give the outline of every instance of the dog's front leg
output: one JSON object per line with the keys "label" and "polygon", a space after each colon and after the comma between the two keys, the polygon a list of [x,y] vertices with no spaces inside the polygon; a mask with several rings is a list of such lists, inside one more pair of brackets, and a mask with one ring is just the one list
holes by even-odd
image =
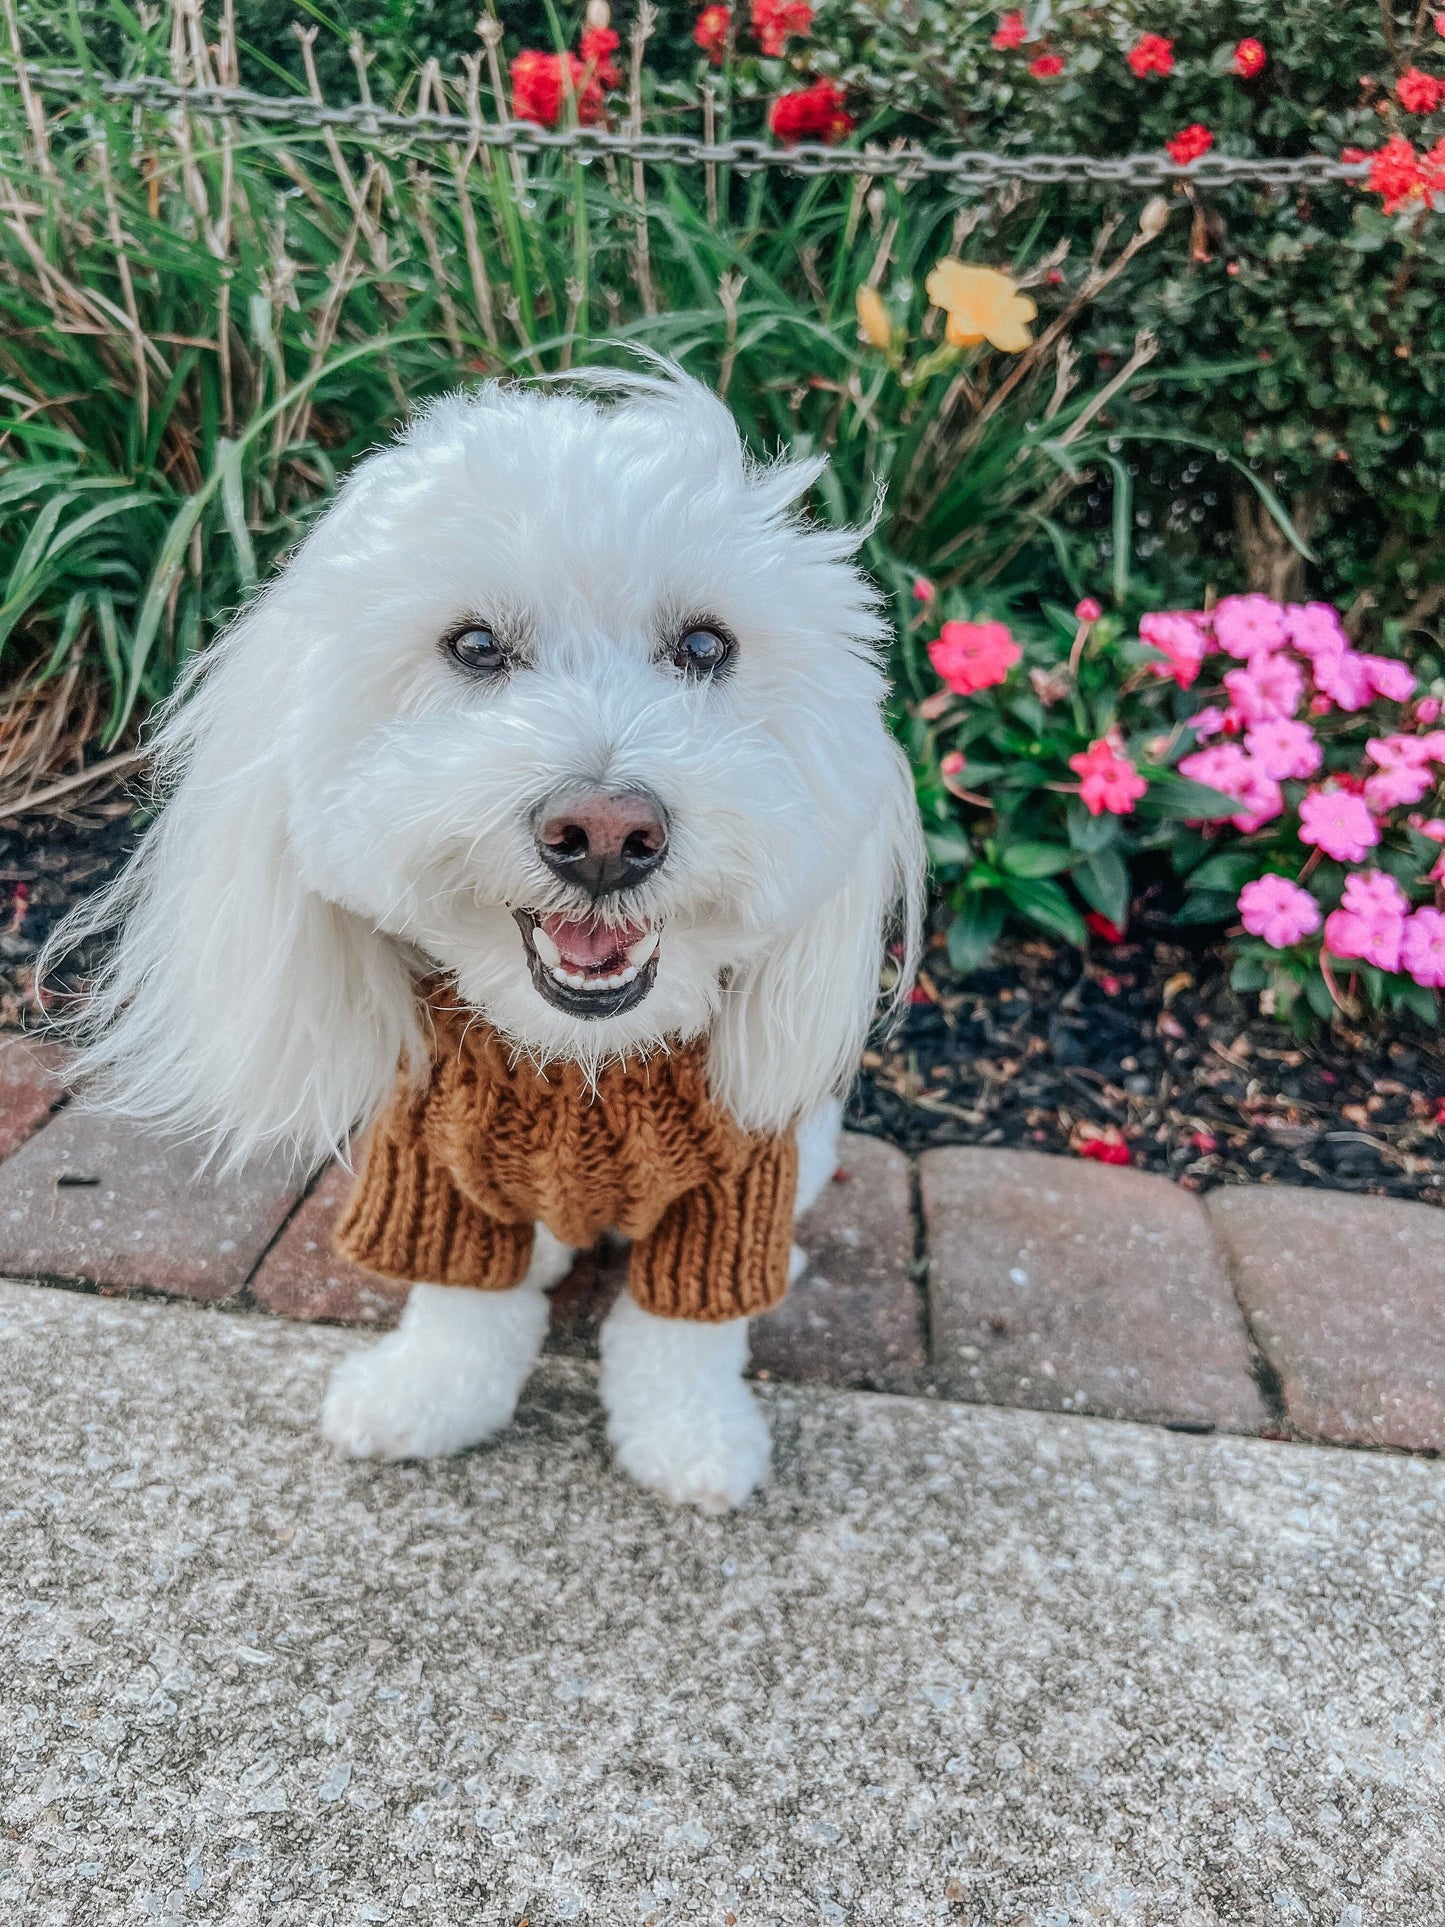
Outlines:
{"label": "dog's front leg", "polygon": [[573,1253],[539,1224],[536,1228],[531,1264],[525,1278],[511,1290],[491,1291],[421,1284],[413,1287],[396,1332],[346,1359],[334,1370],[320,1416],[322,1435],[350,1456],[393,1459],[441,1457],[477,1445],[507,1424],[539,1352],[548,1326],[547,1293],[569,1270]]}
{"label": "dog's front leg", "polygon": [[742,1376],[747,1362],[747,1319],[710,1323],[655,1316],[624,1294],[610,1313],[602,1329],[600,1390],[608,1421],[608,1436],[620,1465],[640,1484],[674,1502],[688,1503],[715,1514],[740,1505],[767,1476],[771,1444],[765,1417]]}

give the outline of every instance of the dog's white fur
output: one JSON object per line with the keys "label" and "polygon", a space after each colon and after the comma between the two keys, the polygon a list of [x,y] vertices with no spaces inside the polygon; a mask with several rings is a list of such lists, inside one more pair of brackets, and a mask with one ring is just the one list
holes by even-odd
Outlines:
{"label": "dog's white fur", "polygon": [[[340,1149],[390,1094],[400,1060],[421,1080],[429,1062],[413,991],[418,972],[442,967],[468,1000],[537,1061],[569,1057],[589,1065],[707,1031],[712,1092],[750,1130],[831,1117],[875,1012],[882,933],[897,927],[911,953],[923,864],[909,770],[882,722],[877,598],[851,563],[855,534],[807,525],[790,510],[824,463],[752,464],[723,403],[674,369],[555,388],[486,387],[431,405],[395,445],[361,463],[287,568],[189,675],[155,745],[166,805],[122,879],[62,939],[119,924],[120,933],[87,1011],[81,1068],[103,1103],[207,1142],[229,1163],[278,1148],[309,1165]],[[325,1408],[327,1434],[351,1452],[418,1455],[459,1449],[505,1424],[540,1341],[560,1250],[552,1241],[516,1294],[418,1287],[396,1334],[340,1369]],[[603,1019],[564,1015],[534,989],[512,907],[575,915],[575,896],[540,864],[529,826],[538,802],[575,779],[647,787],[671,818],[667,863],[608,914],[661,926],[656,985],[635,1010]],[[744,1329],[674,1325],[624,1305],[604,1335],[602,1381],[618,1456],[645,1484],[704,1504],[737,1503],[766,1469],[766,1435],[742,1380]],[[667,658],[679,629],[711,616],[739,639],[733,673],[710,684],[686,680]],[[444,632],[466,617],[489,623],[523,662],[501,680],[471,680],[439,647]]]}

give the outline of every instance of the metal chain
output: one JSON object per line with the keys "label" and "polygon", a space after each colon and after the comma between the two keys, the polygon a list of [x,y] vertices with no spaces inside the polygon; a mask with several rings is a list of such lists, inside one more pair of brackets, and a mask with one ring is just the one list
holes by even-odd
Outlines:
{"label": "metal chain", "polygon": [[[1294,159],[1242,158],[1213,153],[1184,165],[1159,152],[1116,157],[1028,152],[1010,156],[976,149],[938,153],[912,145],[858,150],[812,144],[778,147],[754,138],[711,142],[685,135],[616,132],[584,125],[552,130],[528,121],[488,122],[453,113],[395,113],[363,103],[335,106],[301,96],[273,97],[238,88],[191,88],[157,77],[115,78],[77,69],[26,65],[23,73],[35,89],[79,98],[96,89],[106,98],[144,108],[244,119],[313,132],[327,130],[426,143],[465,142],[527,154],[557,152],[585,162],[608,155],[662,165],[726,165],[745,173],[773,167],[802,175],[846,175],[901,179],[940,178],[981,188],[1012,180],[1029,184],[1098,183],[1133,188],[1157,187],[1181,179],[1214,186],[1245,184],[1296,186],[1359,181],[1368,171],[1366,162],[1350,163],[1319,154]],[[19,75],[9,62],[0,80],[18,86]]]}

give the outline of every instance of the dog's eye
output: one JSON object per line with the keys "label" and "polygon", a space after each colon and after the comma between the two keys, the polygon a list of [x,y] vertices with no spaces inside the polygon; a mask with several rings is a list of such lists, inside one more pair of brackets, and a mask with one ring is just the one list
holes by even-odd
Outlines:
{"label": "dog's eye", "polygon": [[448,653],[467,670],[484,675],[497,672],[505,668],[506,661],[504,653],[492,631],[484,626],[476,625],[455,631],[445,640]]}
{"label": "dog's eye", "polygon": [[689,630],[680,637],[672,652],[672,660],[676,666],[690,676],[704,678],[715,676],[734,654],[734,644],[730,638],[711,628],[700,627]]}

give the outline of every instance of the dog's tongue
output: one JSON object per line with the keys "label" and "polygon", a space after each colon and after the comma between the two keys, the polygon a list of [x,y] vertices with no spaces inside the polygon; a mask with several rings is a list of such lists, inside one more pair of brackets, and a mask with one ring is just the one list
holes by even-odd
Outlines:
{"label": "dog's tongue", "polygon": [[557,915],[540,918],[540,927],[556,945],[564,964],[577,971],[597,969],[619,957],[646,933],[646,925],[636,924],[609,927],[589,919],[570,919]]}

